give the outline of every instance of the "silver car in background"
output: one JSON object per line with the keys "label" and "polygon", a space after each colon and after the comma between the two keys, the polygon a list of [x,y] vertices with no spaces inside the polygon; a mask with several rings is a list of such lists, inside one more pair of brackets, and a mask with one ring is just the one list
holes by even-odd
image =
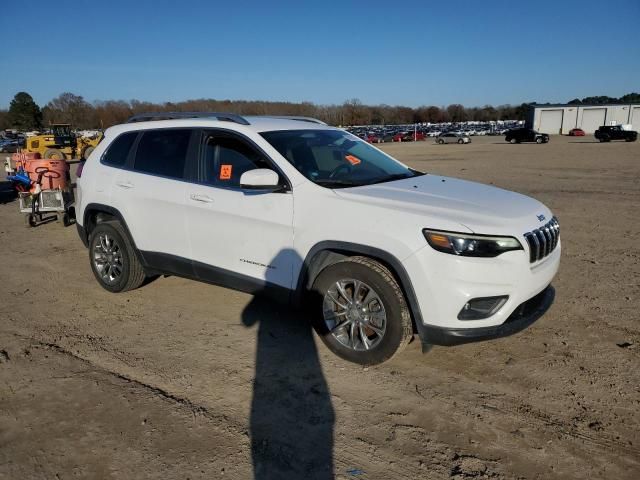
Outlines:
{"label": "silver car in background", "polygon": [[471,142],[470,137],[459,133],[448,132],[450,133],[442,133],[436,138],[436,142],[439,144],[451,143],[466,144]]}

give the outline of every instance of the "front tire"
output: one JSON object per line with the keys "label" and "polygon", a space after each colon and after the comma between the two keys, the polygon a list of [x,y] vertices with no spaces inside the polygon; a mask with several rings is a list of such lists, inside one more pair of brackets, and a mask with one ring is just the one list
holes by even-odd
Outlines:
{"label": "front tire", "polygon": [[138,259],[134,248],[121,224],[116,221],[101,222],[91,231],[89,242],[89,253],[91,268],[99,284],[107,290],[114,293],[128,291],[139,287],[144,281],[146,277],[142,266]]}
{"label": "front tire", "polygon": [[442,139],[439,139],[438,142],[438,144],[442,145],[443,144],[446,142]]}
{"label": "front tire", "polygon": [[340,357],[348,361],[364,365],[374,365],[387,361],[404,348],[412,338],[413,332],[410,314],[403,293],[393,275],[385,266],[367,257],[351,257],[327,267],[318,275],[312,287],[311,296],[312,317],[315,330],[328,348]]}
{"label": "front tire", "polygon": [[464,143],[463,139],[458,139],[457,143],[459,144],[463,144]]}
{"label": "front tire", "polygon": [[518,143],[516,142],[518,141],[514,138],[513,138],[509,140],[509,143],[514,144]]}
{"label": "front tire", "polygon": [[539,138],[536,138],[536,143],[539,144],[543,143],[543,139],[541,137],[537,137]]}

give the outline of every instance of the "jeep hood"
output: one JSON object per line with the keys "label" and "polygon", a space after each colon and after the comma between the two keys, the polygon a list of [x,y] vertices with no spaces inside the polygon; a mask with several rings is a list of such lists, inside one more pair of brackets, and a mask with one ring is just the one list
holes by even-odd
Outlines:
{"label": "jeep hood", "polygon": [[518,235],[539,227],[553,218],[550,210],[537,200],[521,194],[484,184],[447,177],[427,174],[417,177],[384,183],[345,189],[335,190],[336,195],[348,200],[376,205],[388,209],[424,217],[423,228],[448,229],[453,221],[474,233],[491,234]]}

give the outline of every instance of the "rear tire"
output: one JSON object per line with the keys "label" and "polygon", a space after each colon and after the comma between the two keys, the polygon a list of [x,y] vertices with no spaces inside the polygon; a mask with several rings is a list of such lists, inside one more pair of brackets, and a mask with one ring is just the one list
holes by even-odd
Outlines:
{"label": "rear tire", "polygon": [[57,219],[59,223],[60,223],[65,227],[67,227],[71,225],[71,219],[69,213],[65,212],[63,213],[58,215]]}
{"label": "rear tire", "polygon": [[[367,257],[350,257],[327,267],[322,270],[314,282],[310,295],[311,316],[315,330],[328,348],[338,356],[348,361],[364,365],[374,365],[387,361],[402,350],[411,340],[413,333],[411,318],[403,293],[391,272],[383,265]],[[343,286],[346,297],[338,293],[338,284]],[[345,307],[333,301],[336,296]],[[344,328],[335,326],[351,321]]]}
{"label": "rear tire", "polygon": [[88,146],[84,151],[82,155],[82,158],[86,160],[95,149],[96,148],[92,146]]}
{"label": "rear tire", "polygon": [[518,141],[514,138],[513,138],[509,140],[509,143],[514,144],[518,143],[516,142]]}
{"label": "rear tire", "polygon": [[98,282],[102,287],[111,292],[123,292],[137,288],[144,282],[146,277],[142,266],[138,259],[135,249],[121,224],[117,221],[100,222],[91,232],[89,238],[89,255],[91,268]]}
{"label": "rear tire", "polygon": [[446,142],[442,139],[440,139],[436,142],[441,145],[445,143]]}
{"label": "rear tire", "polygon": [[30,213],[30,214],[25,215],[25,226],[28,228],[32,228],[37,226],[37,220],[35,215]]}

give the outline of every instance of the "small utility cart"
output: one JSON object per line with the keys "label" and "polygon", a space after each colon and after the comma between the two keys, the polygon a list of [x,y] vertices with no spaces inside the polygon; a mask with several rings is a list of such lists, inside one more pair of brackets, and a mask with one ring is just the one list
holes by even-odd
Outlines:
{"label": "small utility cart", "polygon": [[20,212],[25,214],[25,225],[28,227],[34,227],[46,220],[48,214],[55,213],[59,223],[66,227],[72,224],[74,200],[72,192],[59,189],[53,190],[43,190],[38,193],[22,192],[18,192],[19,198]]}
{"label": "small utility cart", "polygon": [[13,166],[11,160],[7,157],[5,164],[5,171],[9,174],[7,178],[13,185],[18,194],[20,212],[24,214],[26,227],[34,227],[41,223],[48,221],[53,217],[49,214],[55,214],[59,223],[65,226],[71,225],[75,217],[73,188],[74,184],[70,183],[69,164],[81,162],[77,160],[70,161],[50,159],[40,159],[38,153],[32,158],[26,156],[34,154],[16,154],[13,159],[17,165]]}

